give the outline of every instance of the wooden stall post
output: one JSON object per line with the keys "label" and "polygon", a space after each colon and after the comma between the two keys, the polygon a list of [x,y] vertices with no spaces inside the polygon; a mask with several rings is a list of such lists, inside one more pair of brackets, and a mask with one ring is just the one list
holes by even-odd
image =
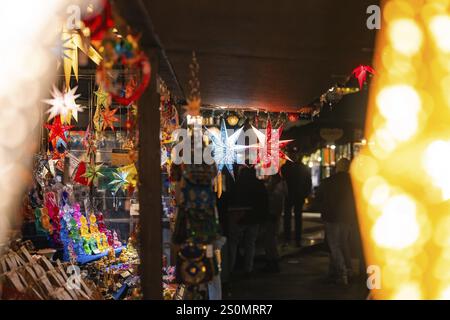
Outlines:
{"label": "wooden stall post", "polygon": [[157,92],[157,75],[159,63],[158,53],[156,49],[146,50],[151,62],[151,81],[149,86],[142,96],[140,100],[138,112],[139,136],[139,197],[140,211],[141,279],[142,290],[144,299],[159,300],[163,298],[162,279],[162,212],[161,195],[160,140],[160,126],[159,95]]}

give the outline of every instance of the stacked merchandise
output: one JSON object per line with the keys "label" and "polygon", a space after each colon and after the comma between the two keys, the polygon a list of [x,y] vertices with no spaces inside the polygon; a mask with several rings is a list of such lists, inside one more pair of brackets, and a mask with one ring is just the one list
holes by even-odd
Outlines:
{"label": "stacked merchandise", "polygon": [[58,260],[52,263],[45,255],[34,254],[35,250],[33,246],[30,242],[20,243],[17,242],[10,245],[8,252],[0,258],[0,278],[3,285],[1,299],[8,300],[16,300],[20,299],[33,300],[101,300],[103,297],[93,282],[85,278],[77,267],[68,263],[62,263]]}

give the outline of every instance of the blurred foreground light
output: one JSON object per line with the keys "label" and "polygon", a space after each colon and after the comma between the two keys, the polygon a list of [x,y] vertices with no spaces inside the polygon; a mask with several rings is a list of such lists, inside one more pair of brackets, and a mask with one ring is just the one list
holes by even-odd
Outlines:
{"label": "blurred foreground light", "polygon": [[11,231],[19,225],[12,226],[12,222],[20,222],[19,207],[24,186],[30,182],[32,157],[36,147],[39,143],[39,133],[41,118],[41,92],[47,92],[56,72],[56,60],[50,49],[55,46],[56,35],[66,17],[57,15],[65,12],[64,6],[70,1],[52,0],[7,0],[0,3],[0,50],[1,54],[0,65],[0,170],[1,175],[0,184],[0,193],[2,197],[0,204],[0,246],[7,241]]}
{"label": "blurred foreground light", "polygon": [[408,283],[403,285],[402,285],[392,298],[398,300],[418,300],[422,299],[421,291],[420,287],[418,283]]}
{"label": "blurred foreground light", "polygon": [[421,108],[421,101],[419,96],[412,86],[404,85],[398,85],[396,86],[388,87],[382,90],[377,97],[377,104],[381,113],[387,121],[386,127],[392,137],[400,141],[406,141],[416,132],[418,124],[417,115]]}
{"label": "blurred foreground light", "polygon": [[426,170],[428,174],[433,180],[433,184],[441,188],[442,192],[443,200],[450,200],[450,171],[449,167],[450,163],[450,141],[444,141],[440,140],[434,142],[429,145],[425,152],[424,161],[424,165]]}
{"label": "blurred foreground light", "polygon": [[433,34],[435,42],[440,49],[448,54],[450,51],[450,15],[441,15],[433,18],[430,22],[430,29]]}
{"label": "blurred foreground light", "polygon": [[450,298],[450,96],[450,21],[450,1],[443,0],[390,0],[382,2],[383,25],[377,35],[376,47],[373,64],[378,74],[371,83],[366,125],[364,135],[370,141],[360,152],[361,162],[356,157],[351,170],[361,233],[367,265],[380,266],[382,287],[371,291],[374,299],[435,299]]}
{"label": "blurred foreground light", "polygon": [[390,27],[390,39],[394,48],[399,52],[405,55],[411,55],[415,54],[419,51],[422,44],[422,32],[415,21],[411,19],[400,19],[393,22]]}
{"label": "blurred foreground light", "polygon": [[382,214],[376,221],[373,232],[373,236],[377,244],[380,246],[393,249],[403,249],[413,244],[418,238],[420,230],[416,217],[416,207],[414,201],[408,197],[404,196],[395,196],[388,200],[383,209]]}

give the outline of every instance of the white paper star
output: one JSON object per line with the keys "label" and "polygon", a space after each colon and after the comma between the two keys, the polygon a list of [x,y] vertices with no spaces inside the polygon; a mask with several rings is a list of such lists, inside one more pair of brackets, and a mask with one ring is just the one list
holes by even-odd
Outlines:
{"label": "white paper star", "polygon": [[224,120],[222,120],[220,134],[213,132],[208,129],[209,134],[212,141],[213,155],[219,174],[225,166],[233,178],[234,178],[233,164],[237,161],[237,153],[249,147],[241,145],[236,145],[238,139],[243,129],[243,127],[239,129],[235,132],[229,137],[227,132],[226,125]]}
{"label": "white paper star", "polygon": [[48,111],[49,115],[48,121],[59,115],[63,124],[67,123],[70,124],[72,116],[78,122],[78,112],[82,112],[83,108],[74,101],[80,96],[80,94],[76,94],[77,86],[69,90],[65,93],[58,90],[56,86],[53,86],[53,89],[51,93],[53,98],[44,100],[45,103],[52,105]]}

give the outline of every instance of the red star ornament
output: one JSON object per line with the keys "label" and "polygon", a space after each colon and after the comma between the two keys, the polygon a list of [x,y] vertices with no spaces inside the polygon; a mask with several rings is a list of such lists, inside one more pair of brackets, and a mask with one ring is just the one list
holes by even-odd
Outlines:
{"label": "red star ornament", "polygon": [[43,125],[49,130],[49,141],[53,141],[55,146],[58,138],[62,139],[67,145],[67,139],[65,134],[66,132],[71,130],[74,126],[70,125],[62,125],[60,116],[56,116],[52,124],[47,124]]}

